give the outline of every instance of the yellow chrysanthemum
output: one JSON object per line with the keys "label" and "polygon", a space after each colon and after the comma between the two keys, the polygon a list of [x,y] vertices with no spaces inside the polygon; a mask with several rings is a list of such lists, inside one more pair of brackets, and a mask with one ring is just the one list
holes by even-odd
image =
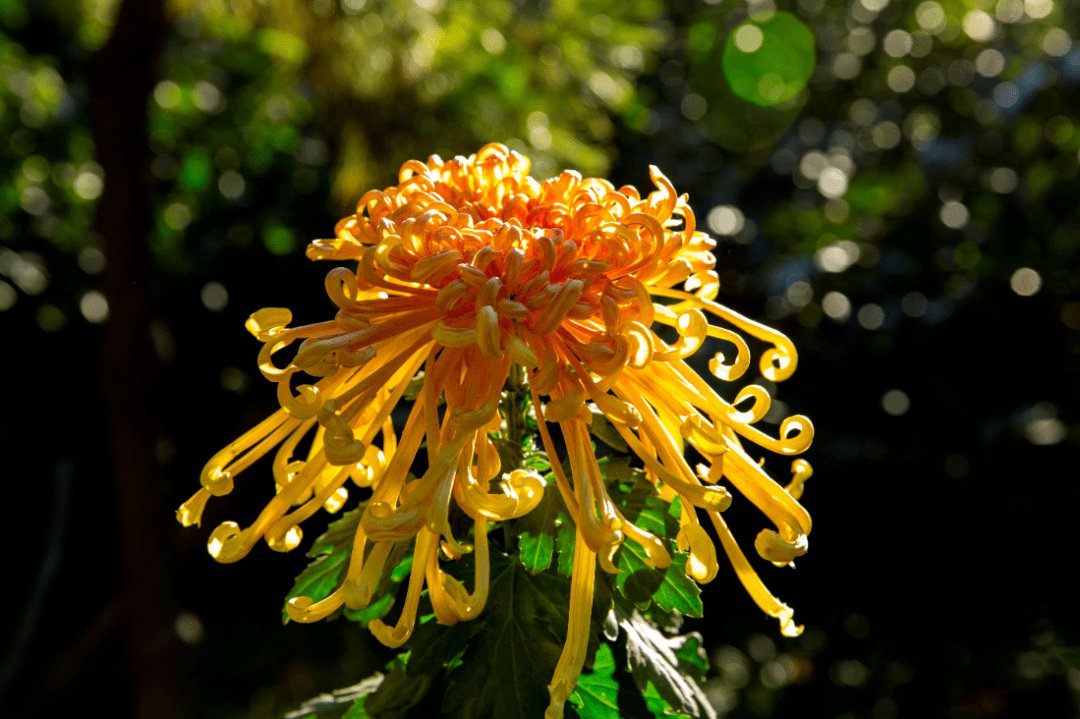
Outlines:
{"label": "yellow chrysanthemum", "polygon": [[[735,346],[733,359],[717,353],[708,366],[720,380],[737,380],[750,365],[750,350],[739,331],[772,345],[760,358],[760,372],[774,383],[790,377],[797,362],[789,339],[716,303],[713,240],[696,229],[694,214],[659,169],[651,168],[657,190],[642,199],[636,190],[569,172],[541,183],[528,176],[528,159],[493,143],[468,159],[412,161],[401,167],[398,186],[361,197],[356,214],[338,222],[334,239],[313,241],[306,252],[311,259],[358,260],[356,272],[339,266],[327,275],[326,291],[340,310],[332,321],[292,328],[290,310],[273,308],[253,313],[246,326],[262,343],[259,370],[278,387],[279,411],[214,456],[201,473],[202,489],[177,512],[185,526],[198,522],[207,498],[232,491],[234,477],[279,444],[272,468],[278,492],[250,527],[225,522],[212,533],[208,550],[221,563],[241,559],[262,536],[274,550],[290,551],[301,541],[300,523],[321,508],[335,513],[347,499],[346,480],[373,491],[357,529],[346,578],[337,591],[316,604],[303,597],[292,599],[286,610],[297,621],[316,621],[345,605],[356,610],[368,605],[394,543],[416,541],[404,608],[395,627],[374,619],[368,627],[384,644],[397,648],[409,638],[425,582],[439,623],[450,624],[478,616],[488,594],[488,523],[523,516],[539,503],[545,485],[537,475],[502,466],[489,434],[501,428],[500,397],[513,365],[522,367],[557,487],[577,527],[568,636],[551,684],[550,717],[560,716],[585,661],[596,564],[614,573],[613,555],[626,540],[639,544],[655,568],[672,562],[662,540],[628,521],[609,498],[587,430],[595,411],[606,416],[638,457],[663,498],[683,502],[677,548],[687,553],[686,572],[700,583],[711,581],[718,570],[714,545],[699,518],[709,518],[741,582],[761,609],[780,620],[784,634],[798,634],[791,611],[765,588],[721,518],[732,497],[718,482],[724,478],[767,515],[776,528],[761,530],[754,547],[762,557],[783,566],[806,551],[811,518],[797,501],[811,467],[799,459],[787,489],[774,482],[741,445],[740,438],[782,455],[801,454],[812,442],[813,427],[802,415],[784,419],[777,439],[755,428],[771,404],[765,389],[750,384],[729,404],[684,362],[711,336]],[[450,557],[476,551],[473,592],[440,569],[439,547]],[[451,498],[475,523],[474,549],[458,544],[447,521]],[[420,370],[423,384],[399,438],[390,415]],[[563,472],[547,423],[559,424],[569,458],[570,477]],[[420,478],[410,478],[409,470],[425,439],[428,468]],[[302,339],[293,360],[282,369],[271,356]],[[658,324],[673,327],[681,339],[669,346],[651,329]],[[686,441],[707,460],[692,469],[683,456]],[[292,456],[301,438],[316,431],[305,460]],[[292,390],[292,376],[300,372],[320,379]],[[723,321],[730,329],[710,325],[707,314]]]}

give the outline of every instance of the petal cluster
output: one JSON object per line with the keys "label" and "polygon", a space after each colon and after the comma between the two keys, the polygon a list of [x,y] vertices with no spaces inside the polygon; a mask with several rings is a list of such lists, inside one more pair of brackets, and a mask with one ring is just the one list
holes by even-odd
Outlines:
{"label": "petal cluster", "polygon": [[[524,379],[558,489],[577,526],[568,638],[551,684],[550,717],[559,716],[584,663],[596,564],[611,573],[621,544],[634,541],[658,569],[672,563],[666,540],[636,526],[611,502],[587,427],[597,413],[606,417],[641,461],[662,497],[683,502],[676,547],[685,554],[686,572],[699,582],[710,582],[718,571],[717,552],[703,521],[710,523],[738,577],[760,608],[780,620],[784,634],[798,633],[790,610],[766,589],[722,519],[734,487],[771,521],[754,542],[758,554],[781,567],[806,551],[811,518],[797,501],[811,470],[805,460],[794,461],[792,483],[781,487],[744,448],[743,441],[783,455],[798,455],[813,441],[813,425],[803,416],[788,417],[774,438],[755,426],[769,410],[770,396],[758,385],[745,386],[729,404],[685,362],[712,337],[728,350],[709,359],[710,372],[725,382],[740,379],[752,362],[747,336],[766,344],[758,369],[770,382],[785,380],[796,368],[796,353],[788,338],[717,303],[712,239],[697,230],[694,213],[658,168],[650,171],[656,190],[647,195],[569,171],[541,183],[530,177],[527,158],[493,143],[471,157],[405,163],[396,186],[364,195],[353,215],[338,222],[334,238],[312,242],[309,258],[356,262],[356,270],[338,266],[326,276],[325,290],[339,310],[333,320],[293,328],[290,310],[272,307],[253,314],[246,327],[263,345],[258,362],[263,377],[276,384],[280,410],[213,457],[202,472],[202,488],[177,513],[185,526],[198,522],[208,497],[229,493],[237,475],[271,450],[277,494],[249,527],[227,521],[214,530],[208,548],[217,561],[232,562],[246,555],[261,537],[275,550],[290,551],[301,541],[301,523],[321,508],[333,514],[348,500],[347,482],[372,492],[359,524],[346,577],[336,592],[318,602],[296,597],[286,609],[298,622],[322,619],[344,605],[357,610],[369,604],[395,543],[416,542],[403,612],[394,627],[375,619],[369,627],[384,644],[397,647],[410,638],[422,589],[427,586],[438,621],[447,624],[476,617],[488,596],[488,523],[520,517],[538,505],[545,487],[539,476],[517,467],[503,467],[491,437],[513,420],[499,411],[505,383],[512,372]],[[471,550],[476,556],[472,591],[442,570],[439,554],[453,559]],[[472,547],[455,538],[449,520],[451,501],[473,522]],[[399,435],[390,417],[407,394],[415,397]],[[688,444],[703,461],[691,467],[685,457]],[[274,357],[295,345],[291,360],[283,366]],[[309,448],[298,457],[295,449],[310,436]],[[571,472],[562,469],[561,446]]]}

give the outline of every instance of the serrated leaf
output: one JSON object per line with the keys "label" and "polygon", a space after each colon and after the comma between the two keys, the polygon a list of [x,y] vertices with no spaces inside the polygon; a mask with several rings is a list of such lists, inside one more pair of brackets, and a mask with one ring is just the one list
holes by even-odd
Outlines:
{"label": "serrated leaf", "polygon": [[491,560],[491,581],[487,605],[479,621],[483,622],[462,658],[462,664],[448,675],[448,686],[442,708],[444,712],[459,712],[458,719],[537,719],[537,707],[546,707],[549,701],[547,686],[559,657],[568,619],[569,581],[550,572],[531,576],[515,558],[493,553]]}
{"label": "serrated leaf", "polygon": [[573,525],[558,489],[554,481],[548,481],[545,488],[543,499],[531,512],[515,522],[512,530],[518,541],[518,553],[521,563],[530,573],[535,574],[546,570],[550,567],[556,547],[556,540],[561,532],[565,533],[568,526],[572,537]]}
{"label": "serrated leaf", "polygon": [[561,576],[569,578],[572,574],[574,561],[574,553],[576,538],[576,525],[571,521],[567,521],[561,526],[556,538],[555,548],[558,555],[557,571]]}
{"label": "serrated leaf", "polygon": [[690,716],[684,713],[675,711],[667,701],[661,696],[652,682],[649,682],[646,688],[641,693],[647,707],[657,719],[683,719]]}
{"label": "serrated leaf", "polygon": [[[313,602],[321,601],[335,591],[340,585],[350,557],[356,530],[363,512],[363,504],[329,525],[326,531],[316,539],[306,556],[316,558],[296,578],[293,586],[286,598],[286,603],[296,596],[306,596],[311,598]],[[282,607],[283,623],[287,624],[290,620],[287,611]]]}
{"label": "serrated leaf", "polygon": [[547,458],[546,453],[540,452],[530,453],[526,452],[523,464],[523,468],[535,471],[543,476],[547,475],[551,470],[551,466]]}
{"label": "serrated leaf", "polygon": [[702,643],[702,638],[696,631],[682,636],[686,640],[681,648],[676,649],[676,654],[682,667],[686,668],[689,675],[689,668],[697,669],[697,673],[692,675],[697,681],[703,682],[709,670],[709,661]]}
{"label": "serrated leaf", "polygon": [[320,719],[369,719],[363,708],[365,698],[380,687],[384,679],[383,674],[377,673],[355,685],[319,695],[302,703],[299,709],[284,715],[284,719],[302,719],[308,717],[316,717]]}
{"label": "serrated leaf", "polygon": [[371,719],[364,706],[366,700],[362,699],[358,699],[353,704],[346,712],[341,719]]}
{"label": "serrated leaf", "polygon": [[416,627],[409,642],[411,649],[406,669],[407,674],[411,676],[423,674],[433,674],[443,668],[455,665],[466,648],[472,636],[482,627],[481,620],[460,622],[448,628],[431,620]]}
{"label": "serrated leaf", "polygon": [[425,674],[412,677],[408,676],[405,670],[407,655],[400,655],[388,664],[388,671],[383,682],[376,691],[366,697],[363,708],[370,719],[411,719],[431,716],[435,714],[432,705],[438,696],[427,696],[436,685],[437,674]]}
{"label": "serrated leaf", "polygon": [[648,699],[647,691],[651,683],[661,698],[675,710],[692,716],[716,718],[715,712],[702,691],[700,681],[709,666],[700,648],[701,638],[695,634],[670,637],[661,632],[652,622],[624,600],[616,599],[613,611],[621,631],[625,633],[628,668],[639,688]]}
{"label": "serrated leaf", "polygon": [[685,572],[685,554],[678,552],[674,541],[663,539],[677,536],[679,526],[678,519],[679,505],[670,505],[659,497],[654,487],[640,471],[616,461],[609,464],[604,476],[610,471],[618,476],[624,471],[635,480],[627,491],[625,481],[609,485],[609,493],[614,503],[628,520],[665,541],[672,558],[671,564],[663,570],[648,566],[644,549],[632,540],[624,541],[616,556],[615,563],[622,572],[614,577],[614,582],[622,594],[639,608],[646,611],[653,601],[660,609],[668,612],[677,611],[687,616],[698,617],[704,615],[699,586]]}
{"label": "serrated leaf", "polygon": [[613,653],[609,645],[601,642],[595,656],[592,671],[581,676],[575,690],[570,699],[578,708],[578,715],[584,719],[620,719],[620,715],[617,696],[619,687],[613,676],[617,668]]}

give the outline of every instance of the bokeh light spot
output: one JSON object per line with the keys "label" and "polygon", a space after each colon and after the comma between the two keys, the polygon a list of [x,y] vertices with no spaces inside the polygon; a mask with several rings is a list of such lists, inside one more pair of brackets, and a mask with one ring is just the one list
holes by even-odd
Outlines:
{"label": "bokeh light spot", "polygon": [[901,301],[901,309],[910,317],[915,318],[923,316],[926,312],[928,307],[928,301],[924,293],[913,291],[906,294]]}
{"label": "bokeh light spot", "polygon": [[1006,64],[1004,56],[999,50],[989,48],[979,53],[975,62],[977,72],[985,77],[995,77],[1001,73],[1004,69]]}
{"label": "bokeh light spot", "polygon": [[79,302],[79,310],[86,320],[92,324],[100,324],[106,321],[109,315],[109,305],[104,295],[100,292],[96,290],[92,290],[85,293],[81,298]]}
{"label": "bokeh light spot", "polygon": [[904,65],[898,65],[890,70],[885,78],[890,89],[897,93],[905,93],[909,91],[914,87],[916,76],[914,72],[911,68]]}
{"label": "bokeh light spot", "polygon": [[829,167],[822,171],[818,178],[818,189],[821,194],[828,198],[838,198],[843,196],[846,192],[848,188],[848,179],[846,174],[840,169],[836,167]]}
{"label": "bokeh light spot", "polygon": [[266,248],[274,254],[281,255],[289,254],[295,248],[295,238],[290,230],[281,226],[275,226],[266,230],[263,234],[263,241]]}
{"label": "bokeh light spot", "polygon": [[1068,53],[1072,46],[1072,39],[1068,32],[1061,28],[1050,28],[1045,34],[1042,41],[1042,49],[1049,55],[1055,57],[1061,57]]}
{"label": "bokeh light spot", "polygon": [[994,19],[987,13],[981,10],[973,9],[964,16],[962,23],[964,33],[977,42],[985,42],[993,38],[997,31],[997,25]]}
{"label": "bokeh light spot", "polygon": [[707,216],[706,221],[710,229],[718,235],[731,236],[736,234],[743,228],[745,221],[743,214],[738,208],[730,205],[723,205],[712,208]]}
{"label": "bokeh light spot", "polygon": [[885,320],[885,314],[883,310],[879,305],[872,303],[868,303],[860,308],[857,314],[857,320],[860,326],[867,330],[876,330],[881,328]]}
{"label": "bokeh light spot", "polygon": [[1010,287],[1017,294],[1024,297],[1032,296],[1038,293],[1042,285],[1042,279],[1040,274],[1035,270],[1027,267],[1023,267],[1016,270],[1012,275],[1010,279]]}
{"label": "bokeh light spot", "polygon": [[892,57],[902,57],[911,51],[913,47],[913,40],[911,35],[907,32],[901,29],[895,29],[888,32],[883,39],[883,47],[886,53]]}
{"label": "bokeh light spot", "polygon": [[899,389],[891,389],[883,394],[881,401],[881,405],[884,411],[890,415],[895,416],[900,416],[906,413],[910,408],[910,398],[905,392]]}
{"label": "bokeh light spot", "polygon": [[822,308],[825,314],[835,321],[844,321],[850,316],[851,310],[851,301],[843,294],[836,291],[831,291],[825,295],[822,301]]}
{"label": "bokeh light spot", "polygon": [[6,311],[12,308],[15,304],[17,300],[17,292],[11,285],[0,279],[0,312]]}
{"label": "bokeh light spot", "polygon": [[957,201],[949,201],[944,203],[940,211],[940,218],[943,224],[952,229],[960,229],[967,225],[970,218],[970,212],[966,206],[962,203]]}
{"label": "bokeh light spot", "polygon": [[734,93],[743,99],[758,105],[769,106],[792,99],[802,90],[814,69],[816,53],[813,36],[807,27],[792,14],[785,12],[775,12],[756,15],[738,27],[728,36],[722,58],[723,72]]}
{"label": "bokeh light spot", "polygon": [[762,46],[764,39],[764,34],[760,28],[753,24],[745,24],[734,33],[734,41],[737,48],[743,52],[750,53],[757,51]]}
{"label": "bokeh light spot", "polygon": [[177,635],[180,640],[189,645],[197,645],[203,640],[205,633],[204,625],[198,616],[191,612],[187,611],[181,613],[175,618],[174,628]]}
{"label": "bokeh light spot", "polygon": [[224,309],[228,304],[229,299],[227,290],[220,282],[212,281],[205,284],[200,293],[200,298],[205,307],[212,312],[218,312]]}

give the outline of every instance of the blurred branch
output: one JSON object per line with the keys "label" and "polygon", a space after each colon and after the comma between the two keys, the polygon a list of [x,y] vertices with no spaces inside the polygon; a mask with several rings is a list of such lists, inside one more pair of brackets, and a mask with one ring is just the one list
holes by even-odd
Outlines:
{"label": "blurred branch", "polygon": [[107,266],[102,285],[112,315],[103,329],[98,366],[99,385],[106,401],[123,560],[130,602],[127,616],[129,668],[138,717],[174,717],[177,712],[175,677],[176,638],[170,633],[163,603],[163,502],[157,490],[157,465],[154,455],[156,405],[154,399],[156,362],[151,341],[149,283],[151,274],[147,239],[152,229],[151,190],[147,159],[146,103],[157,76],[157,63],[167,27],[162,0],[127,0],[121,5],[111,37],[92,59],[89,78],[97,159],[107,178],[98,209],[97,228],[104,239]]}

